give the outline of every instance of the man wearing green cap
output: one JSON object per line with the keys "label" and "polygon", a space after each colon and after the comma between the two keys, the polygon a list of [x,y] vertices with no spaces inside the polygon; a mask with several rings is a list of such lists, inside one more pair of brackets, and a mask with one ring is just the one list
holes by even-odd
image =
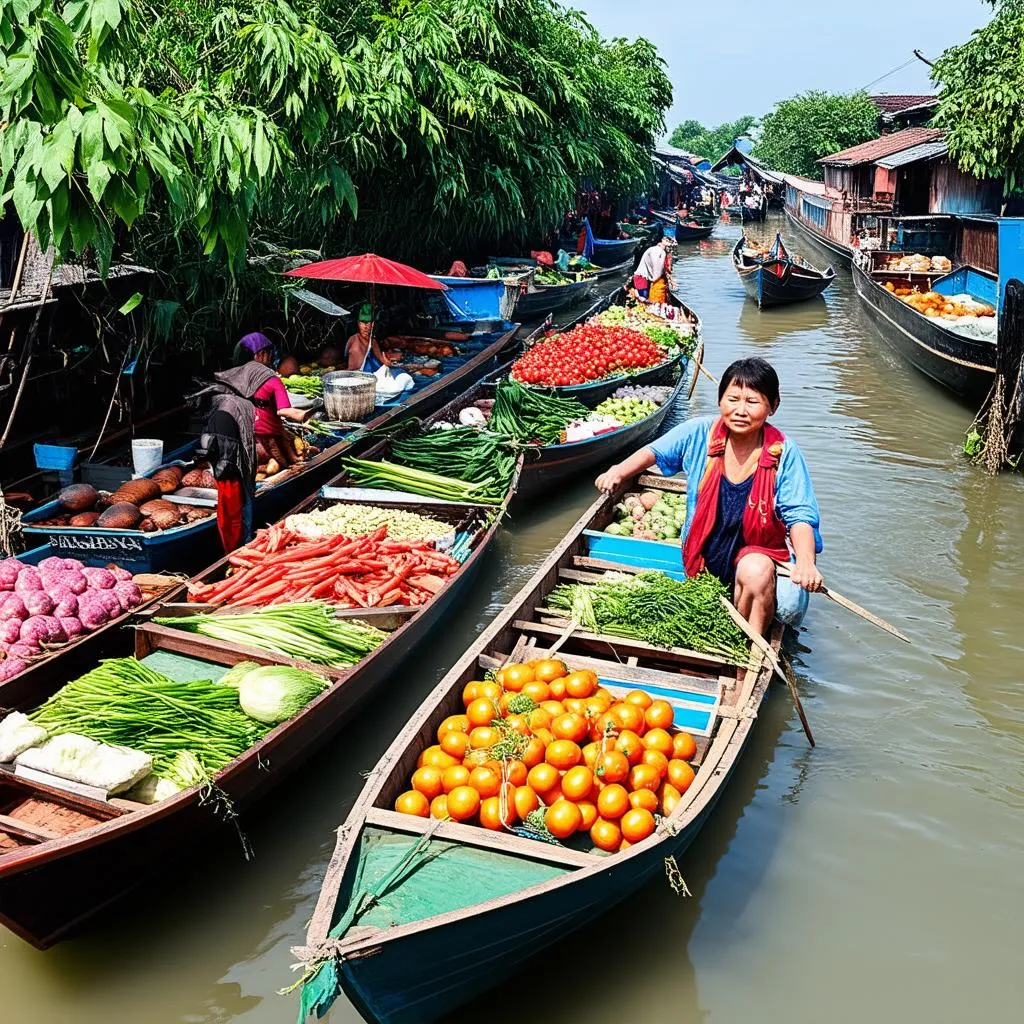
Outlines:
{"label": "man wearing green cap", "polygon": [[359,312],[358,332],[350,337],[346,343],[345,352],[348,370],[360,370],[371,374],[381,366],[391,366],[379,345],[375,330],[375,316],[371,304],[367,302],[362,305]]}

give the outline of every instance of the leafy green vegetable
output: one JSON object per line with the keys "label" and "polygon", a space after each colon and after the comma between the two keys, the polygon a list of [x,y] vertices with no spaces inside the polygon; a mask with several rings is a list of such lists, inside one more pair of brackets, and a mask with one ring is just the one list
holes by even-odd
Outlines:
{"label": "leafy green vegetable", "polygon": [[327,680],[312,672],[288,666],[268,665],[251,670],[245,674],[239,685],[238,696],[242,710],[253,720],[270,725],[276,725],[293,717],[329,686]]}

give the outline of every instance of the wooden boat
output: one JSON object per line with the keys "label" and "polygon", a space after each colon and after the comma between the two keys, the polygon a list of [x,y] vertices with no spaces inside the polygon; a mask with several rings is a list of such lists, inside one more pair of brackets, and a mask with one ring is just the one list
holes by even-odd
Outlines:
{"label": "wooden boat", "polygon": [[[178,851],[185,853],[223,823],[196,787],[151,806],[113,797],[105,801],[16,776],[9,765],[0,768],[0,922],[37,948],[46,948],[66,937],[161,870]],[[415,608],[396,606],[342,613],[374,624],[392,634],[380,647],[351,669],[336,670],[310,665],[335,684],[293,718],[276,728],[215,776],[216,785],[238,810],[268,792],[332,736],[393,673],[415,646],[436,628],[476,576],[504,517],[504,509],[417,499],[402,503],[404,508],[447,519],[462,529],[477,532],[462,568],[428,604]],[[218,678],[211,674],[244,660],[266,663],[294,663],[260,650],[217,642],[148,622],[135,630],[109,634],[101,656],[134,655],[164,674],[177,679]],[[28,711],[45,701],[73,676],[57,658],[30,677],[28,672],[0,686],[0,708]],[[181,587],[156,609],[161,616],[192,613],[206,606],[175,604],[185,598]],[[204,581],[222,577],[228,563],[223,559],[196,577]],[[385,440],[365,455],[370,458],[385,457],[389,442]],[[308,510],[322,499],[314,495],[294,511]],[[343,487],[350,483],[344,473],[333,482]],[[380,499],[368,490],[366,501],[380,505]],[[95,666],[78,660],[77,673]],[[516,489],[514,479],[505,506]]]}
{"label": "wooden boat", "polygon": [[[751,734],[770,679],[769,671],[755,660],[740,683],[734,670],[709,656],[579,631],[570,633],[558,655],[571,669],[590,668],[615,696],[640,687],[668,698],[676,710],[675,725],[690,732],[697,742],[696,779],[652,836],[612,855],[593,850],[583,834],[557,845],[508,832],[397,813],[391,808],[444,717],[461,710],[464,684],[508,663],[543,657],[553,641],[566,635],[567,620],[544,607],[548,593],[559,581],[599,581],[607,569],[634,571],[667,561],[679,568],[679,554],[615,561],[612,556],[596,557],[602,537],[624,546],[630,540],[601,534],[624,490],[595,502],[532,578],[429,696],[377,765],[340,831],[304,945],[292,951],[308,968],[302,1011],[322,1016],[341,989],[367,1022],[398,1024],[437,1020],[481,992],[500,984],[526,960],[584,927],[669,868],[696,838],[726,786]],[[647,476],[642,486],[676,488],[680,481]],[[782,630],[777,626],[771,640],[778,647]],[[650,542],[632,541],[649,550]]]}
{"label": "wooden boat", "polygon": [[790,254],[778,233],[768,255],[761,255],[748,247],[748,241],[745,235],[739,239],[732,253],[734,265],[747,293],[761,309],[803,301],[819,297],[835,278],[835,269],[830,265],[822,272],[799,257]]}
{"label": "wooden boat", "polygon": [[[510,352],[520,325],[515,324],[500,332],[465,338],[459,345],[463,355],[446,371],[433,378],[423,378],[412,392],[375,409],[364,430],[343,434],[308,461],[257,486],[255,512],[257,525],[271,522],[327,481],[336,471],[341,458],[364,445],[365,431],[379,429],[407,411],[426,416],[494,368],[503,354]],[[215,558],[220,546],[215,517],[149,534],[142,531],[33,525],[54,515],[57,505],[53,501],[23,516],[25,538],[31,549],[23,558],[33,562],[52,554],[75,557],[90,565],[119,564],[133,572],[193,571]]]}
{"label": "wooden boat", "polygon": [[941,318],[926,317],[885,287],[887,283],[952,295],[971,292],[970,275],[984,279],[990,277],[972,268],[961,268],[948,274],[894,274],[880,269],[892,253],[863,251],[853,263],[853,281],[857,293],[888,344],[919,371],[960,397],[976,402],[986,398],[995,380],[997,341],[966,336],[946,326]]}
{"label": "wooden boat", "polygon": [[740,211],[740,219],[744,222],[760,222],[764,221],[767,210],[767,201],[762,195],[761,202],[757,205],[752,206],[744,202],[739,203]]}
{"label": "wooden boat", "polygon": [[631,275],[635,264],[635,256],[631,256],[620,263],[610,267],[604,267],[600,269],[593,274],[593,278],[600,283],[611,281],[619,281]]}
{"label": "wooden boat", "polygon": [[702,240],[711,237],[717,221],[696,222],[696,218],[686,222],[677,217],[675,229],[675,237],[678,242]]}
{"label": "wooden boat", "polygon": [[851,270],[854,253],[852,247],[839,243],[808,223],[794,215],[787,205],[786,212],[787,219],[801,232],[805,234],[814,242],[826,250],[832,262],[837,266]]}
{"label": "wooden boat", "polygon": [[593,244],[593,254],[590,260],[599,266],[609,268],[617,266],[634,255],[638,244],[637,240],[632,238],[621,240],[608,240],[595,238]]}

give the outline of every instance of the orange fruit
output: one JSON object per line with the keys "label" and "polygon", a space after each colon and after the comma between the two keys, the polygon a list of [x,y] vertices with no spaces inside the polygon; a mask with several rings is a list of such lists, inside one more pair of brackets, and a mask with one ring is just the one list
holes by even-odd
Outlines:
{"label": "orange fruit", "polygon": [[419,757],[417,766],[420,767],[427,765],[443,769],[451,766],[457,763],[456,759],[446,752],[437,744],[426,749]]}
{"label": "orange fruit", "polygon": [[644,749],[641,737],[633,731],[623,730],[615,740],[614,749],[624,754],[631,765],[636,765],[641,762]]}
{"label": "orange fruit", "polygon": [[634,844],[623,838],[619,846],[619,852],[623,851],[629,848],[629,847]]}
{"label": "orange fruit", "polygon": [[565,678],[556,678],[549,683],[549,692],[552,699],[561,701],[567,696]]}
{"label": "orange fruit", "polygon": [[518,714],[506,716],[505,722],[509,729],[521,735],[526,736],[530,736],[530,729],[526,716]]}
{"label": "orange fruit", "polygon": [[449,817],[447,809],[447,796],[443,794],[431,800],[430,807],[430,816],[442,820]]}
{"label": "orange fruit", "polygon": [[469,704],[466,710],[466,716],[471,727],[488,726],[494,720],[501,717],[500,710],[494,700],[487,698],[479,698]]}
{"label": "orange fruit", "polygon": [[509,708],[512,701],[520,695],[512,691],[507,691],[502,693],[501,697],[496,701],[502,717],[507,717],[510,712]]}
{"label": "orange fruit", "polygon": [[484,765],[491,760],[489,748],[484,746],[484,748],[470,749],[462,760],[462,764],[471,770]]}
{"label": "orange fruit", "polygon": [[443,751],[459,760],[463,758],[470,747],[470,737],[465,732],[453,730],[450,730],[441,737],[440,744]]}
{"label": "orange fruit", "polygon": [[539,704],[550,698],[550,690],[546,682],[538,679],[535,679],[523,685],[521,692],[524,695],[529,697]]}
{"label": "orange fruit", "polygon": [[474,750],[488,749],[501,740],[501,733],[494,727],[487,725],[481,725],[472,729],[469,735],[470,747]]}
{"label": "orange fruit", "polygon": [[538,738],[533,738],[528,743],[522,758],[524,764],[529,769],[544,761],[545,744]]}
{"label": "orange fruit", "polygon": [[470,777],[470,769],[462,765],[453,765],[443,770],[442,781],[443,779],[443,789],[446,794],[456,787],[467,785]]}
{"label": "orange fruit", "polygon": [[664,754],[659,751],[651,749],[645,749],[642,756],[641,764],[649,765],[655,768],[659,774],[659,778],[664,779],[667,772],[668,759]]}
{"label": "orange fruit", "polygon": [[506,804],[503,822],[501,811],[501,801],[499,797],[494,796],[483,800],[480,806],[480,823],[483,827],[496,831],[501,831],[504,827],[513,825],[517,819],[517,813],[513,802]]}
{"label": "orange fruit", "polygon": [[671,704],[664,700],[654,700],[644,713],[644,719],[649,729],[659,728],[668,730],[672,725],[674,718],[674,710]]}
{"label": "orange fruit", "polygon": [[597,809],[596,804],[588,800],[586,801],[578,801],[577,805],[580,810],[582,818],[582,822],[579,831],[589,831],[599,816]]}
{"label": "orange fruit", "polygon": [[669,760],[667,775],[667,781],[683,795],[695,779],[695,772],[687,762],[677,759]]}
{"label": "orange fruit", "polygon": [[534,666],[534,674],[536,679],[548,683],[557,678],[568,675],[568,669],[562,661],[554,659],[543,659],[536,662]]}
{"label": "orange fruit", "polygon": [[480,796],[476,789],[466,785],[454,788],[447,795],[447,808],[449,816],[456,821],[466,821],[472,818],[479,810],[480,802]]}
{"label": "orange fruit", "polygon": [[603,819],[618,819],[629,810],[630,806],[628,792],[624,787],[618,784],[612,784],[604,787],[598,796],[597,803],[598,812]]}
{"label": "orange fruit", "polygon": [[513,798],[515,809],[519,818],[525,819],[528,814],[535,810],[541,805],[538,796],[527,784],[516,788]]}
{"label": "orange fruit", "polygon": [[503,776],[509,782],[518,787],[526,784],[528,770],[526,765],[522,760],[516,759],[510,759],[505,763]]}
{"label": "orange fruit", "polygon": [[465,715],[451,715],[444,719],[437,731],[437,739],[440,744],[445,734],[450,731],[468,732],[469,724],[468,720]]}
{"label": "orange fruit", "polygon": [[596,742],[591,742],[582,747],[582,751],[584,764],[591,768],[596,768],[598,760],[601,754],[600,745]]}
{"label": "orange fruit", "polygon": [[665,782],[659,790],[660,809],[663,815],[670,816],[681,798],[680,792],[672,784]]}
{"label": "orange fruit", "polygon": [[480,682],[478,693],[478,699],[488,699],[496,703],[502,696],[502,688],[497,682],[491,681]]}
{"label": "orange fruit", "polygon": [[639,789],[629,794],[629,800],[632,808],[641,808],[650,811],[652,814],[659,809],[659,800],[657,794],[649,789]]}
{"label": "orange fruit", "polygon": [[444,792],[443,781],[443,770],[432,766],[424,766],[417,769],[413,774],[411,780],[413,790],[420,792],[430,801]]}
{"label": "orange fruit", "polygon": [[497,795],[502,781],[500,775],[490,768],[481,766],[471,772],[468,785],[475,789],[483,799]]}
{"label": "orange fruit", "polygon": [[622,731],[628,730],[639,734],[644,731],[645,715],[644,711],[635,705],[624,703],[619,703],[612,706],[609,713],[613,715]]}
{"label": "orange fruit", "polygon": [[569,712],[580,717],[585,718],[586,712],[586,702],[583,698],[566,697],[562,702],[566,712]]}
{"label": "orange fruit", "polygon": [[463,705],[467,706],[475,700],[479,698],[480,694],[480,688],[484,683],[481,681],[470,681],[464,688],[462,694]]}
{"label": "orange fruit", "polygon": [[678,732],[673,737],[673,749],[670,757],[688,762],[693,760],[697,750],[696,742],[693,736],[686,732]]}
{"label": "orange fruit", "polygon": [[625,702],[639,707],[645,711],[653,702],[653,698],[643,690],[633,690],[626,695],[624,699]]}
{"label": "orange fruit", "polygon": [[568,799],[576,802],[587,799],[590,795],[594,785],[594,773],[590,768],[583,765],[579,765],[568,770],[562,779],[561,786],[564,796]]}
{"label": "orange fruit", "polygon": [[550,715],[552,721],[566,712],[563,702],[550,699],[541,702],[540,707]]}
{"label": "orange fruit", "polygon": [[535,732],[539,729],[547,729],[550,725],[552,716],[548,712],[539,707],[528,713],[527,718],[527,722],[531,730]]}
{"label": "orange fruit", "polygon": [[634,791],[641,789],[650,790],[652,793],[657,790],[661,783],[661,775],[654,766],[643,764],[638,764],[631,769],[629,781],[630,789]]}
{"label": "orange fruit", "polygon": [[566,677],[565,685],[567,693],[572,697],[581,698],[588,698],[597,690],[598,678],[596,674],[589,669],[576,670]]}
{"label": "orange fruit", "polygon": [[542,797],[560,782],[560,778],[557,768],[550,764],[543,762],[529,769],[527,781],[528,786],[536,793]]}
{"label": "orange fruit", "polygon": [[582,826],[582,813],[574,803],[564,799],[559,799],[549,806],[545,814],[545,823],[548,829],[555,838],[564,839],[570,836]]}
{"label": "orange fruit", "polygon": [[429,817],[430,802],[424,794],[416,790],[410,790],[401,794],[395,801],[395,810],[400,813],[424,817]]}
{"label": "orange fruit", "polygon": [[671,757],[673,753],[673,741],[672,736],[664,729],[659,727],[655,727],[648,730],[643,737],[643,744],[649,749],[656,750],[663,754],[667,757]]}
{"label": "orange fruit", "polygon": [[594,695],[588,698],[584,702],[584,713],[588,720],[593,720],[598,718],[603,714],[607,712],[611,705],[610,701],[603,697]]}
{"label": "orange fruit", "polygon": [[555,740],[547,746],[545,753],[545,760],[557,769],[567,770],[577,765],[582,758],[582,753],[580,748],[576,743],[569,740]]}
{"label": "orange fruit", "polygon": [[578,743],[586,737],[589,731],[585,719],[577,714],[565,713],[552,720],[551,729],[552,735],[558,739],[569,740]]}
{"label": "orange fruit", "polygon": [[528,666],[520,664],[514,664],[503,667],[497,674],[498,681],[505,690],[517,693],[521,691],[524,685],[534,679],[534,672]]}
{"label": "orange fruit", "polygon": [[616,699],[608,690],[601,686],[596,690],[593,696],[601,699],[607,702],[609,707],[614,703]]}
{"label": "orange fruit", "polygon": [[617,750],[611,750],[602,755],[595,770],[599,779],[606,784],[622,782],[629,776],[630,764],[625,754]]}
{"label": "orange fruit", "polygon": [[593,824],[590,830],[590,838],[596,848],[609,852],[618,850],[621,840],[621,831],[615,822],[599,817]]}
{"label": "orange fruit", "polygon": [[631,843],[636,843],[650,836],[655,831],[655,820],[651,811],[641,808],[632,808],[623,815],[620,822],[620,826],[624,839]]}

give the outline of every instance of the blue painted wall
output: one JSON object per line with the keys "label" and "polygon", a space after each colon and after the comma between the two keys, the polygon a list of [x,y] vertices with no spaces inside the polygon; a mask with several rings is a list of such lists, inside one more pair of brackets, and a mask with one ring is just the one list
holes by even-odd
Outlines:
{"label": "blue painted wall", "polygon": [[992,306],[997,306],[998,288],[996,280],[970,267],[963,267],[955,272],[935,282],[933,286],[934,290],[943,295],[967,294]]}
{"label": "blue painted wall", "polygon": [[1013,278],[1024,281],[1024,218],[1000,218],[998,222],[999,268],[998,294],[1000,307],[1007,282]]}
{"label": "blue painted wall", "polygon": [[442,293],[453,318],[457,320],[501,319],[501,300],[504,294],[505,286],[501,280],[492,280],[465,278],[454,278],[439,276],[434,278],[447,286],[447,291]]}

